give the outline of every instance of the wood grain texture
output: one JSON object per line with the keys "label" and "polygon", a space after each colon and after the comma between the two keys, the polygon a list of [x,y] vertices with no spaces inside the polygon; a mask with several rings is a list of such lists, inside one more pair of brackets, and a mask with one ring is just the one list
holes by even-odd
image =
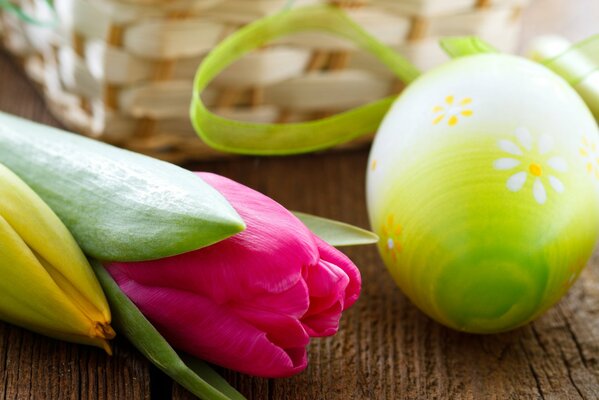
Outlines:
{"label": "wood grain texture", "polygon": [[139,357],[129,344],[120,340],[114,343],[114,357],[109,357],[100,349],[74,345],[46,338],[0,322],[0,398],[8,400],[27,399],[33,400],[44,399],[94,400],[107,399],[150,399],[150,391],[147,362]]}
{"label": "wood grain texture", "polygon": [[[221,370],[226,378],[251,400],[289,400],[416,399],[599,399],[599,255],[595,256],[567,296],[555,307],[534,323],[509,333],[479,336],[459,333],[440,326],[418,311],[395,286],[373,247],[348,248],[347,253],[361,267],[364,283],[362,297],[343,317],[339,334],[332,338],[313,340],[309,349],[310,365],[304,373],[290,379],[266,380]],[[131,399],[193,399],[191,395],[148,364],[130,345],[119,339],[115,345],[115,356],[110,358],[99,350],[55,341],[0,322],[0,399]],[[364,185],[367,150],[284,158],[245,158],[187,165],[192,169],[216,172],[235,179],[272,197],[289,208],[342,220],[364,227],[368,226],[364,196]],[[596,0],[537,0],[526,16],[525,38],[530,38],[537,33],[560,32],[575,40],[593,32],[599,12]],[[0,109],[50,124],[56,124],[14,64],[0,54]]]}

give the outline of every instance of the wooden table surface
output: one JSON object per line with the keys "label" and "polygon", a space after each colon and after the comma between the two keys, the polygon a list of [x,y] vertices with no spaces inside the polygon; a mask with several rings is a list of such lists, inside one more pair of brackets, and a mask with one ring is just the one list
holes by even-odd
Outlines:
{"label": "wooden table surface", "polygon": [[[259,379],[223,370],[227,379],[250,399],[361,399],[500,398],[599,399],[599,253],[595,257],[567,296],[556,306],[534,323],[509,333],[481,336],[458,333],[433,322],[412,305],[393,283],[378,256],[375,246],[346,250],[361,269],[364,283],[362,297],[343,317],[339,335],[322,340],[313,340],[309,349],[310,365],[306,371],[290,379],[275,380]],[[0,322],[0,399],[152,399],[193,399],[191,395],[158,371],[123,339],[116,339],[113,358],[97,349],[55,341]],[[367,149],[345,153],[269,159],[249,157],[194,165],[194,169],[216,172],[240,181],[272,197],[289,208],[334,218],[367,227],[364,185]],[[575,40],[596,32],[599,18],[599,2],[595,0],[537,0],[525,15],[524,40],[540,33],[559,33]],[[6,55],[0,54],[0,109],[48,124],[56,125],[32,87]]]}

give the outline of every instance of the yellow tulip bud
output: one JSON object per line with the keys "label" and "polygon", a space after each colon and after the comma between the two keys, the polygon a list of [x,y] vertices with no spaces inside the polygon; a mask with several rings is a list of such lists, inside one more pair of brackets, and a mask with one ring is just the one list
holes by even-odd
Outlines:
{"label": "yellow tulip bud", "polygon": [[42,201],[40,197],[9,169],[0,163],[0,319],[54,338],[101,347],[111,354],[107,339],[113,338],[115,334],[110,325],[111,317],[107,301],[88,261],[70,233],[53,211]]}

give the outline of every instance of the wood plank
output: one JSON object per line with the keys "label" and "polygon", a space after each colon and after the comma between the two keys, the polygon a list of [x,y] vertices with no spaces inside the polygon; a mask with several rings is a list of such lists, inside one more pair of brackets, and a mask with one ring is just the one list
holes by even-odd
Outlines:
{"label": "wood plank", "polygon": [[150,399],[150,387],[147,372],[147,362],[127,343],[117,339],[114,348],[114,354],[111,358],[100,349],[72,344],[47,338],[0,322],[0,398],[8,400],[25,399],[71,400],[84,399],[94,400],[107,399]]}

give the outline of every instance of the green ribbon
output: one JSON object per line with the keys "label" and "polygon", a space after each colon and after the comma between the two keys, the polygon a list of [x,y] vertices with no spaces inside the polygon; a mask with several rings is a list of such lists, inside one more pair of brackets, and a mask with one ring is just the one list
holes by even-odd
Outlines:
{"label": "green ribbon", "polygon": [[560,54],[547,60],[543,60],[542,64],[564,78],[569,83],[574,86],[583,81],[599,68],[599,33],[573,45],[569,48]]}
{"label": "green ribbon", "polygon": [[11,13],[15,15],[24,22],[42,27],[46,27],[51,28],[56,26],[58,22],[58,16],[55,9],[53,4],[53,0],[44,0],[52,14],[52,19],[49,21],[43,21],[31,16],[27,13],[19,6],[13,3],[9,0],[0,0],[0,9],[2,8]]}
{"label": "green ribbon", "polygon": [[313,151],[327,148],[375,131],[394,100],[397,96],[391,96],[324,119],[300,123],[278,124],[263,124],[243,122],[227,119],[210,112],[202,102],[201,93],[212,80],[225,68],[248,52],[265,45],[269,42],[290,34],[305,31],[315,31],[327,32],[347,39],[374,55],[405,83],[413,82],[421,73],[406,59],[365,32],[360,26],[347,17],[344,12],[334,6],[316,6],[284,11],[251,24],[233,34],[214,49],[201,64],[195,77],[190,115],[194,128],[205,143],[219,150],[243,154],[266,155],[285,155]]}
{"label": "green ribbon", "polygon": [[567,82],[571,84],[585,102],[593,114],[596,120],[599,121],[599,73],[597,72],[599,68],[599,35],[595,35],[575,44],[560,54],[556,56],[543,61],[542,64],[564,78]]}

